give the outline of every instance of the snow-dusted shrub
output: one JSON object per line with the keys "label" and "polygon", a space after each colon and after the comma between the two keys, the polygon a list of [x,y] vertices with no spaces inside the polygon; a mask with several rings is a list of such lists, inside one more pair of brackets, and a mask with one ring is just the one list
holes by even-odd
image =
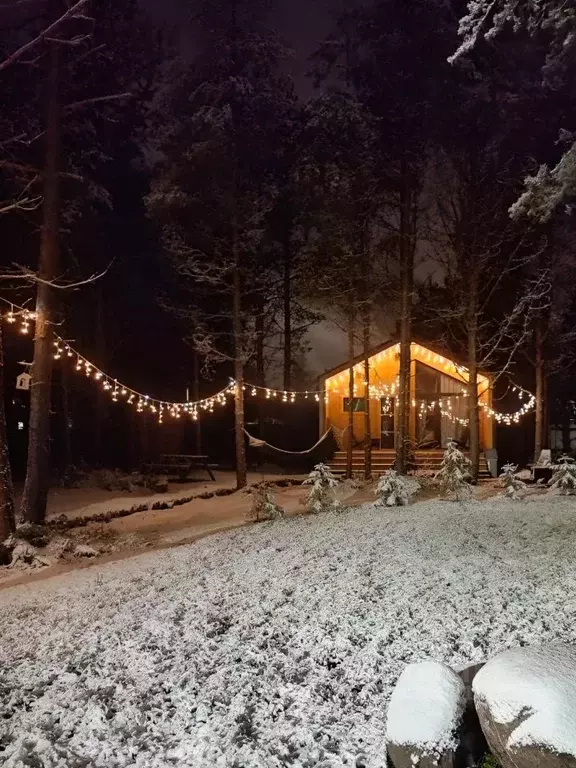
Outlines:
{"label": "snow-dusted shrub", "polygon": [[467,499],[471,496],[472,490],[470,484],[471,477],[469,470],[471,462],[459,449],[456,441],[450,440],[444,453],[441,465],[439,470],[435,476],[435,481],[440,488],[444,496],[457,500]]}
{"label": "snow-dusted shrub", "polygon": [[48,542],[48,530],[40,525],[28,522],[23,522],[17,526],[16,531],[15,538],[22,540],[30,544],[34,547],[44,547]]}
{"label": "snow-dusted shrub", "polygon": [[557,464],[557,468],[550,482],[550,488],[559,490],[562,495],[572,495],[576,494],[576,465],[573,459],[568,456],[564,455],[559,458]]}
{"label": "snow-dusted shrub", "polygon": [[338,485],[338,480],[331,471],[329,466],[323,463],[318,463],[303,483],[303,485],[312,485],[306,500],[306,506],[309,512],[316,513],[333,510],[341,508],[341,504],[335,497],[335,489]]}
{"label": "snow-dusted shrub", "polygon": [[522,492],[525,490],[526,486],[522,479],[517,476],[517,465],[511,463],[507,463],[502,467],[502,471],[500,475],[501,483],[504,489],[504,496],[509,499],[514,500],[518,500],[522,498]]}
{"label": "snow-dusted shrub", "polygon": [[403,476],[398,474],[393,468],[385,472],[379,479],[377,486],[374,493],[378,497],[377,504],[385,506],[403,506],[408,504],[410,499],[411,491],[408,484]]}
{"label": "snow-dusted shrub", "polygon": [[252,500],[252,504],[247,516],[249,520],[259,522],[259,521],[280,519],[284,517],[284,509],[275,503],[274,497],[269,485],[265,483],[262,483],[249,490]]}

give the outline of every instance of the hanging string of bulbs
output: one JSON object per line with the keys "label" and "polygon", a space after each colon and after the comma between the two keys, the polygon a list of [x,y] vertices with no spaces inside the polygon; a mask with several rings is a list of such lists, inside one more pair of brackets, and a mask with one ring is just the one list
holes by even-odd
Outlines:
{"label": "hanging string of bulbs", "polygon": [[[229,396],[235,394],[237,385],[234,379],[224,388],[212,395],[195,401],[168,401],[151,397],[125,384],[108,374],[79,352],[68,342],[55,332],[53,358],[57,360],[67,359],[75,363],[75,371],[99,383],[104,391],[109,393],[113,402],[123,401],[136,408],[137,412],[150,412],[157,415],[158,422],[162,423],[166,415],[176,418],[188,416],[197,421],[202,411],[212,413],[216,405],[226,405]],[[298,399],[312,399],[318,402],[322,394],[320,390],[302,391],[285,391],[248,383],[242,388],[252,395],[263,395],[267,398],[293,403]],[[20,334],[27,335],[31,332],[31,325],[36,319],[36,312],[10,303],[10,309],[6,315],[6,321],[12,325],[19,324]]]}
{"label": "hanging string of bulbs", "polygon": [[[195,401],[169,401],[153,398],[130,387],[108,374],[81,354],[59,335],[54,332],[54,360],[60,360],[64,358],[75,361],[75,371],[99,383],[104,391],[109,393],[113,402],[123,401],[136,408],[137,412],[150,412],[156,415],[160,424],[166,415],[176,418],[187,416],[196,421],[201,412],[212,413],[217,405],[226,405],[230,396],[235,395],[237,383],[233,380],[224,388],[212,395]],[[244,391],[251,396],[261,396],[286,403],[294,403],[299,400],[329,401],[329,395],[338,395],[339,391],[326,382],[326,390],[308,390],[296,391],[279,389],[248,383],[243,386]],[[505,425],[517,424],[523,416],[535,407],[535,395],[515,384],[512,391],[518,392],[520,400],[527,398],[515,413],[500,413],[484,402],[479,402],[479,407],[486,411],[488,416]],[[10,309],[5,316],[7,322],[12,325],[19,323],[20,334],[28,335],[37,316],[35,312],[0,298]],[[437,404],[442,415],[464,425],[469,423],[467,419],[463,419],[452,413],[452,400],[468,396],[468,392],[464,391],[434,401],[422,400],[418,406],[421,414],[426,410],[433,410]],[[388,410],[398,390],[398,379],[391,384],[377,384],[370,387],[371,398],[385,400]],[[411,405],[416,406],[417,402],[413,400]]]}
{"label": "hanging string of bulbs", "polygon": [[[100,384],[103,390],[110,394],[112,401],[116,402],[122,399],[128,404],[134,406],[137,412],[147,411],[157,415],[158,422],[162,423],[166,414],[178,419],[186,415],[197,421],[201,411],[213,412],[216,405],[226,405],[228,396],[235,393],[236,385],[233,381],[214,395],[194,401],[176,402],[153,398],[130,387],[111,376],[82,355],[60,336],[54,332],[54,347],[53,356],[55,360],[68,359],[75,362],[75,370]],[[19,323],[20,334],[26,335],[30,333],[31,324],[36,318],[36,312],[11,304],[6,317],[7,322],[12,325]]]}

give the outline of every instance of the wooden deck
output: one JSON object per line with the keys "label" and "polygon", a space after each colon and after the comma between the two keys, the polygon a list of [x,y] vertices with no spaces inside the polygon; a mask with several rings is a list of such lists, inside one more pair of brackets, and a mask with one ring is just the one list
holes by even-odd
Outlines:
{"label": "wooden deck", "polygon": [[[432,450],[419,450],[415,452],[415,469],[425,471],[437,471],[440,467],[444,451],[440,449]],[[395,459],[395,451],[391,449],[372,449],[372,473],[376,475],[382,473],[386,470],[393,468]],[[337,451],[330,463],[330,467],[335,474],[343,474],[346,469],[346,451]],[[364,473],[364,449],[353,451],[353,473]],[[491,477],[485,455],[481,453],[479,478],[487,478]]]}

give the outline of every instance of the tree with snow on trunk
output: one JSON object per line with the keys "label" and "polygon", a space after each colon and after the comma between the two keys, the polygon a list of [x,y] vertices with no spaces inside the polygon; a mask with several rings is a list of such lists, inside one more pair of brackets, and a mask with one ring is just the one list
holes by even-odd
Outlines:
{"label": "tree with snow on trunk", "polygon": [[378,506],[404,506],[408,504],[410,500],[410,494],[406,480],[403,476],[398,474],[394,469],[390,469],[383,474],[379,479],[378,484],[375,490],[375,494],[378,498],[377,503]]}
{"label": "tree with snow on trunk", "polygon": [[306,506],[309,512],[316,513],[327,511],[333,511],[341,508],[341,502],[335,498],[335,489],[338,485],[338,481],[328,466],[323,463],[318,463],[303,483],[303,485],[312,485],[306,501]]}
{"label": "tree with snow on trunk", "polygon": [[576,494],[576,464],[572,458],[566,455],[562,455],[558,461],[557,468],[551,479],[550,486],[550,490],[559,490],[561,495],[572,495]]}
{"label": "tree with snow on trunk", "polygon": [[458,445],[455,441],[450,440],[447,445],[439,471],[435,475],[435,481],[439,485],[444,496],[458,500],[462,500],[470,498],[472,491],[470,484],[471,475],[469,471],[470,465],[470,460],[459,450]]}
{"label": "tree with snow on trunk", "polygon": [[509,499],[514,500],[519,500],[522,498],[522,494],[526,487],[525,483],[519,478],[516,474],[518,468],[516,464],[508,463],[502,467],[502,471],[500,475],[504,489],[504,496]]}

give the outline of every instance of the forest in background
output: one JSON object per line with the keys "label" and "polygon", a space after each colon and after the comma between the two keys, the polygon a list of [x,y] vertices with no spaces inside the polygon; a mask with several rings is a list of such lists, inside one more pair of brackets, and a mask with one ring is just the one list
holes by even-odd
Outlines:
{"label": "forest in background", "polygon": [[[487,15],[462,2],[375,0],[342,14],[309,63],[314,92],[305,102],[297,96],[290,73],[291,52],[269,22],[270,3],[244,0],[191,4],[197,50],[183,57],[174,47],[172,31],[155,27],[133,0],[30,1],[0,8],[0,230],[4,249],[1,298],[37,312],[29,419],[23,517],[42,523],[51,474],[80,461],[137,463],[155,444],[156,419],[112,404],[108,396],[54,363],[54,329],[103,369],[166,400],[182,400],[187,386],[195,400],[235,381],[235,459],[240,487],[246,478],[244,381],[289,391],[315,388],[306,364],[307,331],[320,322],[345,334],[344,358],[367,357],[373,343],[390,334],[401,341],[397,468],[405,472],[410,457],[407,431],[411,338],[440,345],[470,370],[469,425],[473,472],[479,460],[477,373],[488,369],[500,383],[512,378],[536,394],[534,454],[546,445],[549,420],[569,424],[573,408],[570,381],[574,342],[573,219],[569,203],[573,188],[573,57],[566,54],[573,22],[554,1],[546,4],[548,15],[535,17],[529,1],[522,17],[514,18],[516,5],[503,1]],[[14,410],[12,383],[20,360],[32,361],[30,341],[5,335],[10,414]],[[234,440],[229,419],[215,414],[202,419],[203,434],[213,431],[231,454]],[[0,435],[4,520],[11,520],[6,428]],[[265,409],[250,405],[249,418],[267,430]]]}

